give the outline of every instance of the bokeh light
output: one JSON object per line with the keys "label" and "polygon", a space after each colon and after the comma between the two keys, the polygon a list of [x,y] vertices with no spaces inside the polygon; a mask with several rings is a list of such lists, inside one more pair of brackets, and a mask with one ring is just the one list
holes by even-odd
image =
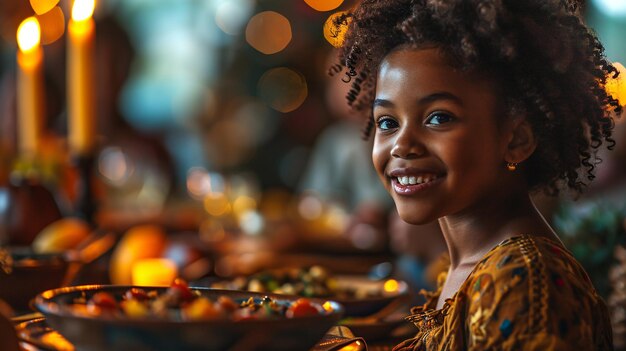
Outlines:
{"label": "bokeh light", "polygon": [[30,4],[32,8],[37,15],[41,15],[46,13],[54,8],[59,2],[59,0],[30,0]]}
{"label": "bokeh light", "polygon": [[247,196],[240,196],[235,199],[232,206],[234,213],[239,216],[243,216],[246,213],[252,210],[256,210],[257,204],[254,198]]}
{"label": "bokeh light", "polygon": [[312,8],[316,10],[321,12],[333,10],[340,6],[343,2],[345,0],[304,0],[306,4],[307,4]]}
{"label": "bokeh light", "polygon": [[341,47],[345,38],[346,33],[350,22],[350,18],[344,19],[338,26],[334,24],[335,19],[346,13],[345,11],[341,11],[330,15],[324,24],[323,33],[325,38],[332,46],[337,47]]}
{"label": "bokeh light", "polygon": [[618,70],[620,72],[618,77],[616,78],[609,77],[605,86],[607,93],[608,93],[619,100],[622,106],[626,105],[626,68],[622,64],[618,62],[614,62],[613,64]]}
{"label": "bokeh light", "polygon": [[626,1],[622,0],[595,0],[595,5],[604,13],[610,16],[626,16]]}
{"label": "bokeh light", "polygon": [[390,280],[385,281],[384,286],[384,291],[387,292],[395,292],[399,290],[399,282],[393,279],[388,279]]}
{"label": "bokeh light", "polygon": [[305,195],[299,202],[298,207],[298,211],[301,217],[308,220],[314,220],[318,218],[322,215],[323,211],[323,204],[321,200],[317,196],[313,195]]}
{"label": "bokeh light", "polygon": [[35,17],[30,17],[26,19],[19,25],[17,33],[17,39],[18,45],[21,51],[26,52],[30,51],[37,47],[40,43],[40,27],[38,22]]}
{"label": "bokeh light", "polygon": [[187,173],[187,190],[189,194],[192,198],[199,199],[203,199],[205,195],[211,191],[211,181],[210,177],[208,173],[204,168],[198,167],[192,167]]}
{"label": "bokeh light", "polygon": [[292,38],[291,26],[289,20],[279,13],[272,11],[265,11],[258,14],[251,18],[247,25],[245,33],[247,42],[254,48],[264,54],[273,54],[282,51],[288,45]]}
{"label": "bokeh light", "polygon": [[240,34],[246,22],[250,17],[252,10],[252,2],[248,0],[225,0],[218,5],[215,15],[215,23],[224,33],[231,35],[236,35]]}
{"label": "bokeh light", "polygon": [[210,215],[215,216],[222,216],[228,214],[231,210],[231,206],[225,194],[217,192],[214,192],[207,195],[204,200],[204,208]]}
{"label": "bokeh light", "polygon": [[290,112],[298,108],[305,100],[308,94],[308,90],[306,81],[303,75],[288,68],[282,67],[278,67],[270,70],[263,74],[259,81],[257,86],[258,94],[265,102],[268,105],[277,111],[285,113]]}
{"label": "bokeh light", "polygon": [[103,178],[110,184],[118,186],[123,185],[130,177],[134,171],[134,167],[132,162],[120,147],[106,147],[100,154],[98,161],[98,169]]}
{"label": "bokeh light", "polygon": [[61,38],[64,33],[65,29],[65,17],[60,7],[55,7],[47,12],[41,15],[36,16],[36,17],[40,24],[41,28],[41,42],[43,45],[52,43]]}
{"label": "bokeh light", "polygon": [[72,20],[77,21],[83,21],[88,19],[92,17],[95,7],[95,0],[75,0],[72,7],[71,16]]}
{"label": "bokeh light", "polygon": [[243,231],[247,234],[254,235],[258,235],[262,233],[264,226],[264,221],[262,216],[256,211],[246,211],[241,217],[239,221],[239,225]]}

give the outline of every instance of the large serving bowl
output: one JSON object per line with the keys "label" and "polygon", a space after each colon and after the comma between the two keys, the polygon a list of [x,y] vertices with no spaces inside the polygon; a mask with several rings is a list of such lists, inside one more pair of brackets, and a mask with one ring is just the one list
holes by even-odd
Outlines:
{"label": "large serving bowl", "polygon": [[[134,318],[111,315],[91,316],[76,312],[71,306],[78,300],[90,299],[97,292],[107,292],[119,300],[132,286],[112,286],[90,285],[56,289],[47,291],[37,296],[34,305],[44,315],[49,326],[56,330],[80,350],[91,351],[110,350],[123,351],[182,350],[186,351],[249,350],[308,350],[320,340],[328,329],[337,323],[343,314],[343,307],[335,302],[329,302],[332,309],[326,313],[308,316],[289,318],[283,317],[279,318],[235,321],[227,318],[222,318],[190,321],[156,318]],[[258,299],[268,296],[279,303],[293,303],[298,297],[261,293],[200,288],[195,290],[203,296],[215,301],[220,296],[228,296],[237,302],[246,301],[251,297]],[[143,288],[162,293],[168,288]],[[319,299],[310,299],[314,303],[321,305],[328,301]]]}
{"label": "large serving bowl", "polygon": [[28,248],[10,248],[5,251],[10,255],[11,263],[7,273],[4,269],[0,269],[0,299],[4,300],[10,304],[12,308],[19,312],[28,310],[30,301],[38,294],[47,290],[60,287],[63,282],[68,267],[68,263],[62,254],[41,254],[35,253]]}

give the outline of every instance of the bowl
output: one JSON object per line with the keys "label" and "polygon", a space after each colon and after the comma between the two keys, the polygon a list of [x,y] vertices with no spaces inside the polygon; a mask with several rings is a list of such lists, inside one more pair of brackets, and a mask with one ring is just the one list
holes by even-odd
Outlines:
{"label": "bowl", "polygon": [[29,248],[10,248],[4,251],[9,253],[12,263],[6,265],[8,270],[0,268],[0,299],[5,300],[12,308],[18,312],[28,311],[30,301],[38,294],[47,290],[60,287],[64,280],[68,267],[68,263],[62,254],[43,254],[35,253]]}
{"label": "bowl", "polygon": [[378,312],[398,299],[402,299],[408,297],[408,284],[400,280],[374,280],[370,279],[366,276],[353,275],[351,276],[337,276],[337,286],[338,290],[354,289],[367,292],[361,297],[332,298],[345,307],[345,315],[349,317],[364,317]]}
{"label": "bowl", "polygon": [[[223,317],[212,319],[190,321],[162,318],[134,318],[111,315],[90,316],[83,313],[77,313],[70,306],[77,300],[90,299],[95,293],[106,292],[118,299],[134,286],[117,286],[87,285],[49,290],[37,296],[33,304],[45,317],[48,325],[57,331],[80,350],[91,351],[109,350],[124,351],[149,351],[172,350],[198,351],[237,350],[308,350],[320,340],[328,330],[340,320],[344,311],[342,306],[336,302],[319,299],[310,299],[313,303],[321,305],[328,302],[332,308],[325,313],[291,318],[282,317],[235,321]],[[226,296],[238,302],[246,301],[251,297],[259,301],[267,296],[281,304],[290,304],[300,297],[273,294],[201,288],[193,288],[197,293],[214,301],[220,296]],[[164,293],[167,288],[161,287],[140,287],[144,289]]]}
{"label": "bowl", "polygon": [[345,317],[362,317],[370,315],[379,311],[398,299],[408,296],[408,285],[405,281],[391,279],[387,280],[374,280],[365,275],[331,275],[327,269],[316,266],[309,268],[292,267],[264,271],[245,277],[239,277],[231,280],[214,282],[209,286],[216,288],[265,292],[331,299],[343,305],[345,309]]}

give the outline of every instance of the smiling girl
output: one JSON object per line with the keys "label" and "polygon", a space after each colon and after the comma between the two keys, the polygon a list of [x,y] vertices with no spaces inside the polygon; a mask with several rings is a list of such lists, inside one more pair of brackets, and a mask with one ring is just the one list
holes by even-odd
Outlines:
{"label": "smiling girl", "polygon": [[349,103],[369,116],[365,135],[374,134],[373,162],[377,173],[394,200],[401,219],[412,224],[422,224],[438,219],[447,244],[450,262],[448,271],[441,275],[438,290],[428,294],[426,304],[413,308],[408,319],[418,327],[417,336],[398,345],[394,350],[612,350],[611,329],[605,305],[585,273],[534,206],[529,193],[540,189],[555,195],[561,187],[581,191],[594,176],[595,152],[605,141],[612,148],[613,117],[621,112],[620,103],[603,90],[607,78],[616,75],[616,70],[604,57],[602,45],[583,23],[573,0],[365,0],[350,14],[337,20],[337,26],[350,22],[343,46],[344,81],[350,81]]}

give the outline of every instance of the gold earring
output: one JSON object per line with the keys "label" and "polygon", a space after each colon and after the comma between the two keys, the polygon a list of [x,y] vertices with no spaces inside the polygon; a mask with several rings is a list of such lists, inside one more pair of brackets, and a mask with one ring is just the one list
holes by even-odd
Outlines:
{"label": "gold earring", "polygon": [[506,166],[508,170],[512,172],[516,170],[517,168],[518,163],[512,162],[507,162]]}

